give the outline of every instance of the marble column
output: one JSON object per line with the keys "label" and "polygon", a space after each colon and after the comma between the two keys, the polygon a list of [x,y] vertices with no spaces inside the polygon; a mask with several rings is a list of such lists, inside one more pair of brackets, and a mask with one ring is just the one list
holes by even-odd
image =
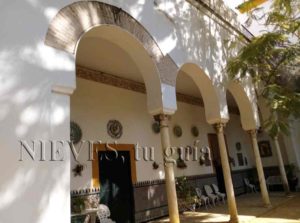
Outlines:
{"label": "marble column", "polygon": [[223,171],[225,186],[227,198],[229,212],[230,218],[230,223],[237,223],[239,222],[237,209],[234,191],[232,180],[231,173],[226,146],[224,135],[224,130],[225,124],[223,123],[219,123],[214,125],[218,138],[219,147],[220,151],[221,162]]}
{"label": "marble column", "polygon": [[167,150],[171,147],[169,131],[169,116],[165,115],[159,115],[156,119],[159,119],[160,125],[160,129],[161,141],[163,152],[164,161],[165,179],[166,188],[168,204],[170,223],[178,223],[180,222],[179,215],[177,197],[176,190],[176,186],[174,172],[174,163],[169,161],[165,156],[167,154],[166,151]]}
{"label": "marble column", "polygon": [[290,192],[289,186],[286,174],[283,160],[279,143],[278,138],[278,136],[276,136],[272,139],[274,139],[275,147],[277,155],[278,163],[281,176],[284,190],[287,195],[291,194],[290,193]]}
{"label": "marble column", "polygon": [[262,197],[264,205],[267,207],[270,207],[271,205],[267,188],[265,178],[263,167],[259,151],[257,139],[257,134],[255,128],[254,130],[250,130],[249,133],[251,137],[252,146],[254,154],[256,166],[260,187]]}

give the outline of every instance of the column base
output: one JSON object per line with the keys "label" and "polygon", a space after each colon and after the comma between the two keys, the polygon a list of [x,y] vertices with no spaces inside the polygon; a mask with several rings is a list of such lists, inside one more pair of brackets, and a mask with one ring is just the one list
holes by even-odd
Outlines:
{"label": "column base", "polygon": [[272,208],[272,205],[270,204],[264,204],[263,206],[266,208]]}
{"label": "column base", "polygon": [[239,223],[239,221],[238,217],[230,217],[229,223]]}

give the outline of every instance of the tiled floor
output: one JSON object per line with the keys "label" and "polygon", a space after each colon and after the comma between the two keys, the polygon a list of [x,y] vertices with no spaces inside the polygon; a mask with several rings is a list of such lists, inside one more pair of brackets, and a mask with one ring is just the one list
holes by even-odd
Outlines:
{"label": "tiled floor", "polygon": [[[248,194],[240,196],[236,198],[238,209],[240,222],[245,223],[300,223],[300,193],[296,193],[292,194],[292,197],[287,197],[282,193],[271,193],[270,196],[272,207],[268,208],[263,207],[259,192],[255,194]],[[217,223],[228,222],[229,219],[227,205],[221,205],[207,210],[203,208],[200,209],[195,212],[186,212],[181,215],[181,223]],[[158,220],[151,223],[157,223],[168,222],[170,221],[167,218]]]}

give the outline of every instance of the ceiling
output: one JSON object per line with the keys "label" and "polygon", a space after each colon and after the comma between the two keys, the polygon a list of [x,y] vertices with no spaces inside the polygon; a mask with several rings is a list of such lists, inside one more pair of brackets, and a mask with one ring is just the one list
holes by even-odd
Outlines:
{"label": "ceiling", "polygon": [[[143,78],[139,71],[139,70],[134,61],[124,50],[115,44],[106,39],[100,38],[92,34],[85,36],[82,38],[78,47],[76,58],[76,63],[81,66],[106,73],[115,75],[120,77],[139,82],[144,83]],[[183,72],[180,72],[177,79],[177,92],[191,96],[192,96],[201,98],[200,91],[192,80],[188,75]],[[230,92],[227,96],[228,104],[235,107],[237,106]]]}
{"label": "ceiling", "polygon": [[77,53],[76,58],[76,64],[95,70],[114,75],[139,82],[143,82],[143,78],[138,69],[138,68],[133,60],[123,49],[107,40],[96,37],[84,37],[80,42]]}

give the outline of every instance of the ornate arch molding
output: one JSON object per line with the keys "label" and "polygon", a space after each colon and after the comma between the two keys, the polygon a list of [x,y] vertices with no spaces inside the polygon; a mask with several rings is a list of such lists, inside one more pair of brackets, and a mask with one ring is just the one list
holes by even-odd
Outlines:
{"label": "ornate arch molding", "polygon": [[197,64],[193,63],[185,63],[180,69],[178,73],[182,72],[190,77],[193,81],[199,90],[199,94],[201,94],[204,105],[206,119],[209,124],[214,124],[220,122],[228,122],[228,115],[227,104],[224,110],[224,103],[222,103],[222,99],[220,96],[222,92],[220,93],[221,89],[214,85],[211,79]]}
{"label": "ornate arch molding", "polygon": [[95,26],[104,25],[115,25],[127,31],[135,37],[143,46],[153,60],[159,72],[162,82],[175,87],[176,82],[175,78],[177,70],[177,66],[169,56],[163,54],[158,45],[149,33],[140,23],[127,13],[120,8],[111,5],[96,1],[80,1],[69,5],[61,9],[51,22],[46,35],[45,44],[54,48],[74,54],[76,53],[77,44],[81,37],[85,33]]}
{"label": "ornate arch molding", "polygon": [[253,92],[253,90],[252,86],[248,83],[240,83],[235,81],[231,81],[227,87],[227,90],[231,93],[237,104],[240,112],[241,123],[244,130],[250,130],[257,129],[260,125],[258,113],[258,110],[256,102],[255,92]]}

